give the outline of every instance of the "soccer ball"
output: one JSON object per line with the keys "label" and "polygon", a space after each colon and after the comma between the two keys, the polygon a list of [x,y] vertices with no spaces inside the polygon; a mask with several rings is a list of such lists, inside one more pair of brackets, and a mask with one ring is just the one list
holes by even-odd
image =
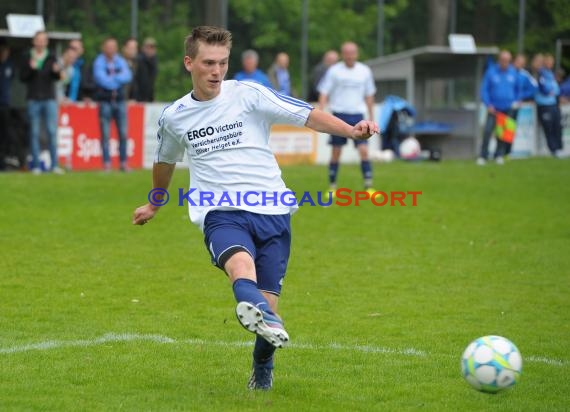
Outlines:
{"label": "soccer ball", "polygon": [[490,393],[495,393],[513,386],[519,380],[522,369],[522,358],[520,353],[516,346],[509,340],[503,337],[490,335],[478,338],[469,344],[462,355],[461,364],[462,374],[465,380],[474,388],[480,391]]}
{"label": "soccer ball", "polygon": [[419,142],[414,136],[410,136],[403,140],[399,147],[399,151],[401,159],[405,159],[409,160],[419,158],[421,151],[421,147]]}

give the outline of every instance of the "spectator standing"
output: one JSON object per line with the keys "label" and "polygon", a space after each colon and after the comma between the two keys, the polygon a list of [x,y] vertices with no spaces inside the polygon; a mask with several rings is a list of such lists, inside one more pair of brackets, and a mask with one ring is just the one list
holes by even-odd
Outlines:
{"label": "spectator standing", "polygon": [[274,62],[268,71],[268,76],[271,83],[274,89],[280,93],[288,96],[292,96],[292,92],[290,76],[288,69],[289,65],[289,56],[286,52],[281,52],[277,54]]}
{"label": "spectator standing", "polygon": [[48,49],[49,40],[46,31],[38,31],[34,36],[32,41],[33,47],[25,53],[20,72],[20,79],[27,85],[27,110],[30,127],[29,133],[32,156],[32,162],[31,169],[33,174],[41,174],[39,158],[40,152],[40,130],[42,117],[45,122],[51,161],[51,172],[61,175],[64,171],[58,166],[57,143],[57,104],[55,98],[55,84],[60,78],[60,70],[55,57]]}
{"label": "spectator standing", "polygon": [[513,66],[517,72],[517,93],[519,102],[528,102],[533,101],[537,90],[538,85],[536,81],[532,75],[526,70],[527,60],[525,54],[517,54],[513,62]]}
{"label": "spectator standing", "polygon": [[134,86],[133,97],[136,101],[143,102],[153,102],[155,99],[155,83],[158,72],[158,63],[156,53],[157,45],[155,39],[151,37],[144,39],[141,51],[137,56],[136,70],[133,81]]}
{"label": "spectator standing", "polygon": [[126,60],[118,54],[118,44],[115,38],[110,37],[104,40],[102,47],[102,51],[96,58],[93,65],[93,73],[96,86],[95,96],[99,106],[99,119],[101,135],[104,167],[108,172],[111,168],[111,160],[109,150],[110,126],[112,120],[114,120],[118,130],[119,140],[120,170],[128,171],[127,160],[127,114],[126,97],[124,86],[132,81],[132,74]]}
{"label": "spectator standing", "polygon": [[256,82],[265,86],[266,87],[271,88],[273,87],[269,79],[265,73],[258,68],[259,58],[258,53],[254,50],[250,50],[243,51],[242,56],[242,70],[235,74],[234,79],[240,81],[245,81],[247,80]]}
{"label": "spectator standing", "polygon": [[318,89],[318,85],[329,67],[338,62],[339,58],[338,52],[334,50],[328,50],[323,56],[321,62],[314,67],[312,71],[311,78],[311,89],[308,100],[311,101],[318,101],[319,95]]}
{"label": "spectator standing", "polygon": [[64,50],[62,56],[58,59],[58,63],[60,71],[60,78],[56,85],[56,98],[58,102],[63,103],[70,101],[69,97],[69,87],[70,83],[73,78],[75,69],[75,65],[78,55],[77,51],[73,48],[69,47]]}
{"label": "spectator standing", "polygon": [[561,117],[560,109],[558,105],[558,96],[560,93],[560,89],[553,72],[554,60],[551,55],[542,55],[538,54],[533,59],[533,70],[537,77],[538,89],[535,98],[539,120],[543,130],[547,144],[549,150],[554,157],[559,157],[562,149],[562,140]]}
{"label": "spectator standing", "polygon": [[92,78],[89,74],[85,75],[85,61],[83,57],[84,51],[83,42],[79,39],[74,39],[69,42],[68,47],[72,49],[76,52],[77,56],[74,64],[72,77],[70,78],[67,93],[67,97],[69,101],[76,102],[88,97],[88,92],[86,94],[83,86]]}
{"label": "spectator standing", "polygon": [[[491,136],[494,132],[496,124],[496,117],[497,113],[502,113],[510,117],[514,116],[515,108],[516,104],[519,100],[518,91],[518,73],[511,64],[512,56],[510,52],[506,50],[502,50],[499,55],[498,64],[489,66],[484,75],[480,90],[481,99],[487,108],[487,116],[483,134],[483,139],[479,158],[477,160],[477,164],[482,166],[485,165],[488,157],[488,147]],[[504,164],[504,157],[506,150],[505,142],[498,139],[494,156],[496,163],[500,165]]]}
{"label": "spectator standing", "polygon": [[[537,88],[537,82],[533,77],[526,69],[527,60],[525,54],[520,53],[515,56],[513,66],[517,73],[517,92],[518,100],[515,105],[512,118],[517,119],[519,109],[522,103],[525,102],[533,101]],[[507,156],[511,153],[512,143],[505,142],[505,156]]]}
{"label": "spectator standing", "polygon": [[11,118],[10,114],[11,98],[11,84],[14,74],[14,69],[10,55],[10,49],[4,38],[0,41],[0,124],[0,172],[6,169],[5,159],[8,154],[8,149],[13,133],[11,127]]}
{"label": "spectator standing", "polygon": [[122,55],[127,63],[130,70],[132,74],[133,78],[130,82],[124,85],[124,90],[126,100],[135,100],[138,92],[137,90],[136,77],[138,62],[138,41],[134,38],[128,38],[124,43],[122,47]]}
{"label": "spectator standing", "polygon": [[[353,42],[345,42],[341,48],[342,61],[335,64],[329,68],[318,86],[319,95],[319,104],[322,110],[328,105],[334,116],[353,126],[364,119],[364,112],[368,113],[368,120],[373,121],[374,117],[373,109],[376,90],[371,69],[364,64],[358,61],[358,46]],[[335,192],[342,148],[347,142],[347,138],[331,133],[329,143],[332,147],[329,169],[330,192]],[[358,151],[361,161],[361,167],[364,183],[364,189],[371,193],[375,191],[372,187],[372,167],[368,157],[368,142],[364,140],[354,140],[354,144]]]}

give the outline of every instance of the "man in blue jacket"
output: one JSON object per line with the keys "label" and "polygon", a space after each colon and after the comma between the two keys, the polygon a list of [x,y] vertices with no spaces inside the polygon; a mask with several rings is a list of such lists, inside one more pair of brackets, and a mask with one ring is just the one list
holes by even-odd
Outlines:
{"label": "man in blue jacket", "polygon": [[[487,69],[482,82],[480,91],[481,99],[487,108],[487,117],[483,135],[483,140],[480,155],[477,161],[477,165],[485,165],[488,155],[488,146],[492,135],[496,125],[496,114],[499,112],[507,115],[513,117],[516,103],[519,99],[517,86],[518,80],[517,72],[511,64],[512,55],[509,51],[504,50],[500,52],[497,65],[492,65]],[[505,142],[497,139],[497,145],[494,157],[498,165],[504,163],[503,157],[505,153]]]}
{"label": "man in blue jacket", "polygon": [[115,38],[106,38],[102,45],[102,52],[96,58],[93,64],[93,74],[96,87],[95,98],[99,105],[99,116],[102,144],[104,167],[107,171],[111,169],[111,160],[109,151],[110,121],[115,120],[119,136],[120,169],[127,172],[127,113],[126,98],[123,86],[132,80],[132,73],[125,59],[118,54],[118,44]]}

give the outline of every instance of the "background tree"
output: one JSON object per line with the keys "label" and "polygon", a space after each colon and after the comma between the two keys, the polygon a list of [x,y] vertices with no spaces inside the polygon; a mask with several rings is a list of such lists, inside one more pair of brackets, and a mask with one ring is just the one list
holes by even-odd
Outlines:
{"label": "background tree", "polygon": [[[301,12],[302,0],[228,0],[228,25],[234,36],[234,48],[231,56],[229,78],[240,68],[240,53],[247,48],[254,48],[260,53],[260,68],[267,69],[278,51],[287,51],[292,59],[290,69],[295,88],[300,91],[301,65]],[[156,37],[160,70],[156,87],[157,100],[170,101],[191,87],[191,80],[182,67],[183,40],[194,25],[202,24],[208,0],[139,0],[138,40],[148,36]],[[352,40],[360,44],[361,59],[376,57],[376,15],[377,0],[309,0],[309,68],[319,61],[324,51],[330,48],[338,48],[343,41]],[[103,39],[111,34],[121,42],[130,36],[130,2],[107,0],[44,0],[44,16],[49,30],[81,32],[85,43],[87,60],[94,58]],[[388,54],[428,44],[446,44],[450,0],[385,0],[385,38],[384,51]],[[495,45],[516,52],[518,23],[518,0],[457,0],[457,33],[472,33],[478,46]],[[529,55],[540,51],[553,53],[556,38],[570,39],[570,8],[567,0],[527,0],[525,40],[525,50]],[[0,1],[0,25],[7,13],[35,14],[36,0]],[[562,64],[570,70],[570,62],[567,57]]]}

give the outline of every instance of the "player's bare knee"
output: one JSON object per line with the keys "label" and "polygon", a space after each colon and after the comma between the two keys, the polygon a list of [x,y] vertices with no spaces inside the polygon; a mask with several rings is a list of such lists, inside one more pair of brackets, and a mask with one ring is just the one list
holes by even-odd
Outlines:
{"label": "player's bare knee", "polygon": [[228,258],[224,265],[224,269],[228,275],[231,282],[233,282],[239,278],[245,278],[250,279],[256,281],[255,264],[250,254],[244,251],[238,251]]}

